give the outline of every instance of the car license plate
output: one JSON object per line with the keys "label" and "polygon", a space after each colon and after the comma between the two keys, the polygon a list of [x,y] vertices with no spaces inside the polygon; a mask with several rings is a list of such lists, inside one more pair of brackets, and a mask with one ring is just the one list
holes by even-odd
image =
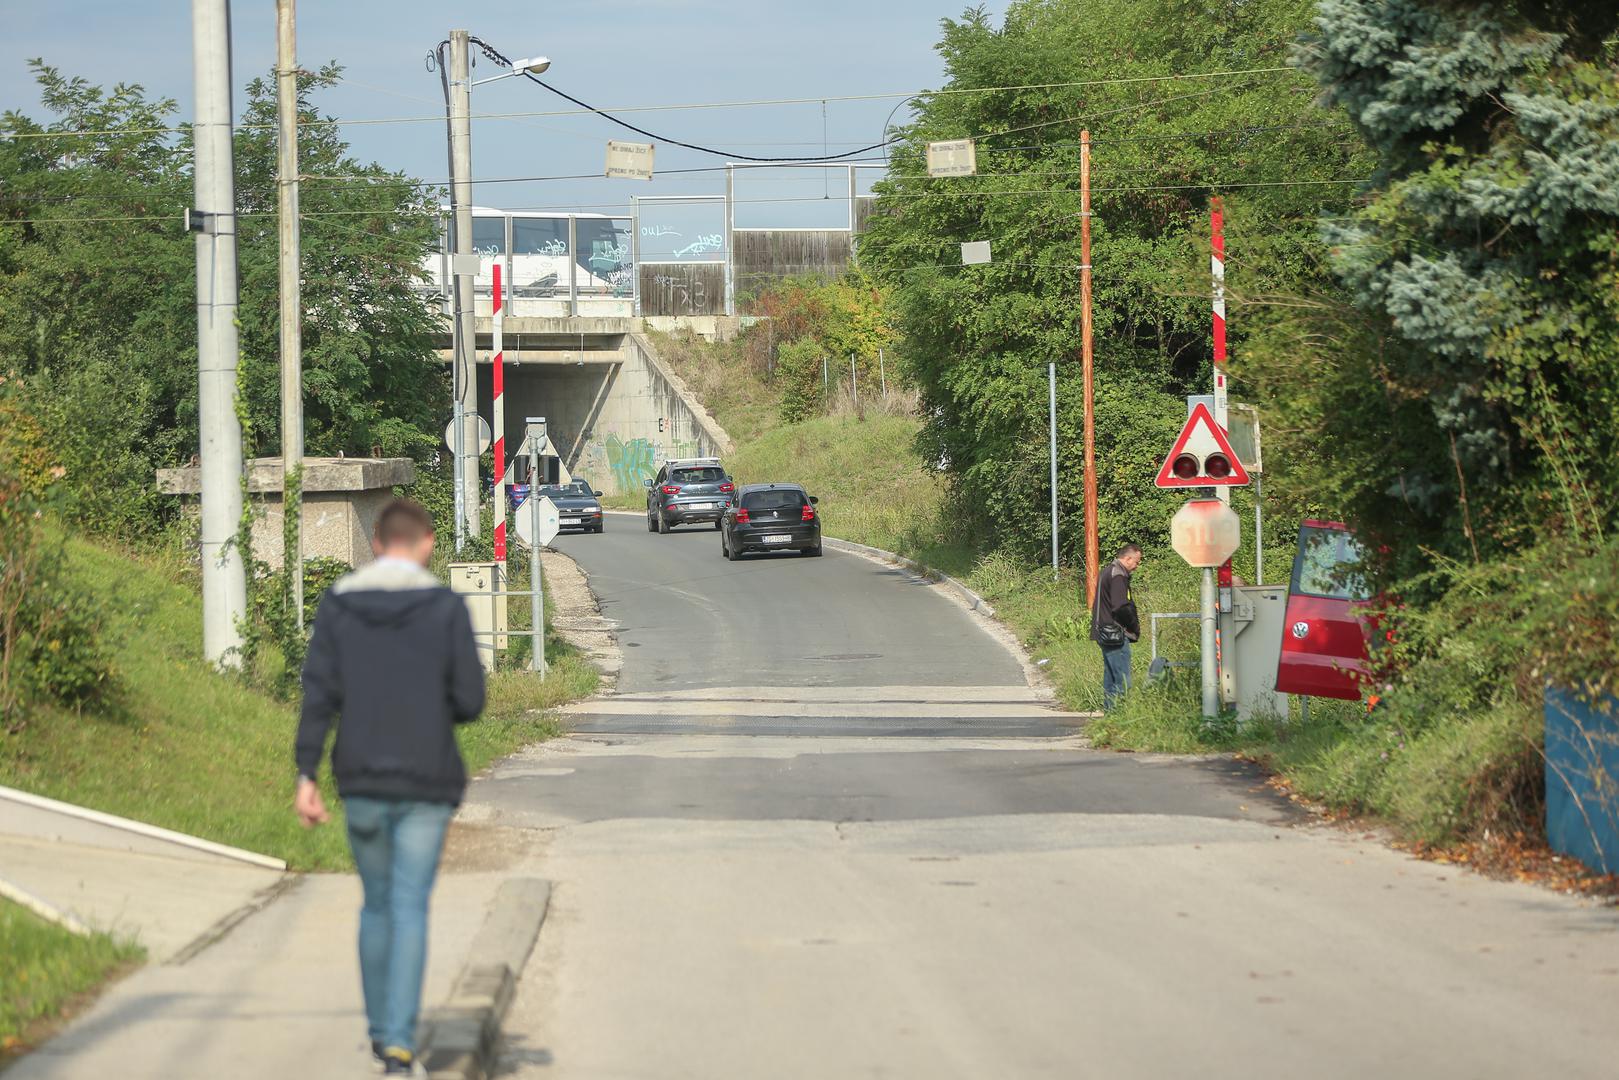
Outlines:
{"label": "car license plate", "polygon": [[563,518],[559,520],[561,525],[577,525],[581,524],[581,519],[577,518]]}
{"label": "car license plate", "polygon": [[698,503],[690,503],[687,508],[693,510],[706,510],[714,508],[714,504],[710,502],[702,502]]}
{"label": "car license plate", "polygon": [[790,542],[792,538],[790,535],[782,534],[771,534],[763,537],[763,542],[769,544],[777,544]]}

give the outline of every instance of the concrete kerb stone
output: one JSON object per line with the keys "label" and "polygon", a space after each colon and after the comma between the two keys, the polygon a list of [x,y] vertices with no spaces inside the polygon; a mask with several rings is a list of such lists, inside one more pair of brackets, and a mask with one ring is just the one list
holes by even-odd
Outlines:
{"label": "concrete kerb stone", "polygon": [[428,1076],[436,1080],[482,1080],[493,1073],[497,1056],[501,1026],[515,994],[516,986],[536,942],[548,910],[551,884],[542,879],[516,878],[502,883],[445,1003],[431,1011],[426,1019],[423,1061]]}

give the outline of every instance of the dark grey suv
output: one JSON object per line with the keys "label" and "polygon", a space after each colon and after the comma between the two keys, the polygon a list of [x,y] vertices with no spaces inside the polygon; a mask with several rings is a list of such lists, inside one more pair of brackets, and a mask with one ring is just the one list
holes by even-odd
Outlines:
{"label": "dark grey suv", "polygon": [[674,459],[665,463],[655,478],[644,481],[647,488],[647,524],[649,531],[666,533],[676,525],[712,522],[718,529],[721,516],[734,498],[735,486],[717,458]]}

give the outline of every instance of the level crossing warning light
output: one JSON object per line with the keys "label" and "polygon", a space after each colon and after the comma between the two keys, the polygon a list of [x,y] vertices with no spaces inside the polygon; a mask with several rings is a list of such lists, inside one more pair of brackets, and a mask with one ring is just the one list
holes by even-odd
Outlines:
{"label": "level crossing warning light", "polygon": [[1200,402],[1193,408],[1181,432],[1159,470],[1155,483],[1159,488],[1175,488],[1244,486],[1251,482],[1248,473],[1206,405]]}

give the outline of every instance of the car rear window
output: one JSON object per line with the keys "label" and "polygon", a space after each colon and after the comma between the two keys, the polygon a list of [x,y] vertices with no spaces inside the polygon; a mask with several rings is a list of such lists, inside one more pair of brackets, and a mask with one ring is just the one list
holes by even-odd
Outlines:
{"label": "car rear window", "polygon": [[718,482],[724,479],[723,469],[716,467],[693,468],[677,469],[671,473],[672,482],[679,484],[688,484]]}
{"label": "car rear window", "polygon": [[780,509],[792,509],[805,505],[805,498],[803,492],[793,489],[772,489],[747,493],[742,500],[744,508],[751,510]]}
{"label": "car rear window", "polygon": [[1300,529],[1299,549],[1295,557],[1290,590],[1293,594],[1340,600],[1366,600],[1370,596],[1361,562],[1363,550],[1353,535],[1346,530],[1306,526]]}

